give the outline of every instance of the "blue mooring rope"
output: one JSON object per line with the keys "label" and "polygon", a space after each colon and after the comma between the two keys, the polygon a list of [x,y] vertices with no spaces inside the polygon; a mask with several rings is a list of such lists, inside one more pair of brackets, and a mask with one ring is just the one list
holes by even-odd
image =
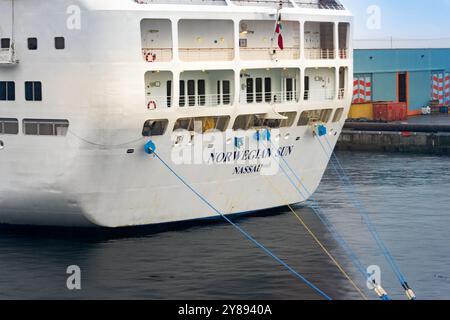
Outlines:
{"label": "blue mooring rope", "polygon": [[[411,288],[410,288],[405,276],[404,276],[389,249],[379,235],[371,220],[367,210],[358,197],[355,189],[351,181],[338,158],[334,152],[333,149],[326,136],[325,135],[325,140],[331,151],[330,159],[330,163],[346,189],[349,197],[353,202],[358,211],[369,230],[373,238],[377,244],[380,250],[385,257],[387,261],[406,293],[407,297],[411,300],[415,300],[416,298],[414,293]],[[328,158],[328,153],[319,137],[317,139]],[[334,157],[335,161],[332,161]]]}
{"label": "blue mooring rope", "polygon": [[311,282],[302,275],[296,271],[290,266],[285,262],[279,258],[267,248],[259,242],[254,238],[247,232],[238,225],[230,220],[226,215],[221,212],[204,197],[189,184],[168,165],[154,150],[152,153],[156,158],[160,160],[163,165],[184,185],[191,191],[203,202],[226,221],[230,224],[242,234],[250,241],[253,243],[276,261],[282,265],[295,276],[306,284],[327,300],[332,300],[332,298],[326,294]]}
{"label": "blue mooring rope", "polygon": [[[312,195],[301,180],[296,173],[289,164],[285,158],[281,157],[282,160],[292,173],[298,182],[306,192],[312,204],[310,207],[316,214],[322,222],[328,229],[332,234],[336,240],[343,248],[348,254],[350,259],[355,266],[361,273],[366,280],[373,282],[374,286],[378,285],[371,279],[371,275],[364,270],[368,270],[367,269],[349,245],[326,216],[323,211],[323,210],[316,200],[312,196]],[[296,184],[289,175],[284,168],[280,165],[281,169],[290,182],[305,201],[307,200],[307,198],[300,188]],[[386,293],[380,294],[377,292],[381,300],[392,300]]]}

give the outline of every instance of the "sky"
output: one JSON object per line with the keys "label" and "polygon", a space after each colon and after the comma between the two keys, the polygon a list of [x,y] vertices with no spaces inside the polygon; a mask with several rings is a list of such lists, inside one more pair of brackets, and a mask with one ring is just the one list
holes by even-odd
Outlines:
{"label": "sky", "polygon": [[[340,0],[345,7],[351,11],[354,16],[355,30],[354,39],[363,39],[387,38],[391,37],[405,39],[428,39],[445,38],[450,39],[450,0]],[[366,13],[369,9],[370,13]]]}

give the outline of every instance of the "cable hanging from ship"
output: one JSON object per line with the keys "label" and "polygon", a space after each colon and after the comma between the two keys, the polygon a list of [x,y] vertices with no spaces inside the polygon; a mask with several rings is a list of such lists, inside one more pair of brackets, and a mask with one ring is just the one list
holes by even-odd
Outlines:
{"label": "cable hanging from ship", "polygon": [[165,161],[162,159],[156,151],[156,144],[150,139],[144,146],[144,151],[148,154],[153,156],[159,160],[174,176],[202,202],[233,227],[252,243],[258,247],[273,259],[283,266],[293,275],[315,291],[326,300],[332,300],[332,298],[307,279],[307,278],[298,272],[258,241],[240,226],[234,222],[218,209],[182,177]]}
{"label": "cable hanging from ship", "polygon": [[416,295],[409,285],[404,275],[401,271],[395,259],[386,245],[379,235],[377,230],[371,220],[367,210],[360,199],[358,198],[357,193],[350,179],[346,173],[341,163],[334,152],[326,136],[327,135],[322,135],[331,151],[330,155],[326,149],[320,138],[321,136],[314,134],[320,144],[322,149],[327,157],[330,156],[330,163],[334,170],[337,174],[345,189],[348,196],[353,203],[372,236],[400,283],[405,292],[406,295],[409,300],[416,300]]}
{"label": "cable hanging from ship", "polygon": [[[307,195],[301,190],[288,173],[284,167],[280,164],[280,168],[291,184],[305,201],[309,198],[309,203],[314,204],[310,206],[322,222],[332,234],[336,240],[348,254],[351,261],[367,281],[372,284],[372,288],[377,295],[382,300],[391,300],[391,298],[380,284],[367,272],[368,268],[364,266],[364,265],[353,250],[333,225],[326,217],[320,205],[313,197],[312,193],[308,190],[303,182],[289,164],[285,158],[280,157],[282,161],[293,175],[298,183],[305,191]],[[272,142],[270,141],[271,146],[273,146]]]}

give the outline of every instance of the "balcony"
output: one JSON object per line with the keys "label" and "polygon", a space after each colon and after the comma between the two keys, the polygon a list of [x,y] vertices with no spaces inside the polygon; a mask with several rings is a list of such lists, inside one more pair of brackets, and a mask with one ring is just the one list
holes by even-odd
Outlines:
{"label": "balcony", "polygon": [[150,63],[163,62],[169,62],[172,60],[173,56],[172,48],[143,48],[142,51],[143,58],[146,62]]}
{"label": "balcony", "polygon": [[306,90],[305,89],[304,96],[304,100],[309,101],[327,101],[334,100],[335,98],[335,90],[333,89],[328,89],[324,88],[326,89]]}
{"label": "balcony", "polygon": [[0,49],[0,65],[14,65],[18,63],[18,60],[15,59],[15,54],[14,49],[15,48],[12,47],[8,48]]}
{"label": "balcony", "polygon": [[334,50],[330,49],[305,49],[305,55],[307,59],[334,59],[335,57],[335,55]]}
{"label": "balcony", "polygon": [[298,102],[298,93],[294,91],[288,92],[270,92],[251,94],[241,94],[240,99],[240,104],[256,104],[260,103],[275,104],[293,104]]}
{"label": "balcony", "polygon": [[349,57],[348,53],[348,49],[339,49],[339,58],[342,59],[348,59]]}
{"label": "balcony", "polygon": [[190,62],[203,61],[230,61],[234,59],[234,24],[232,20],[185,19],[179,21],[178,26],[178,38],[179,56],[182,61]]}
{"label": "balcony", "polygon": [[300,51],[299,47],[295,47],[285,48],[282,50],[275,50],[269,47],[265,47],[261,48],[240,48],[240,56],[242,60],[296,60],[300,58]]}
{"label": "balcony", "polygon": [[230,61],[234,59],[234,48],[179,48],[179,56],[182,61],[194,62],[201,61]]}
{"label": "balcony", "polygon": [[284,49],[279,49],[278,42],[274,34],[275,22],[274,20],[244,20],[240,22],[239,29],[239,37],[240,57],[244,60],[295,60],[300,58],[300,52],[299,31],[300,27],[298,22],[294,21],[283,21],[283,41]]}

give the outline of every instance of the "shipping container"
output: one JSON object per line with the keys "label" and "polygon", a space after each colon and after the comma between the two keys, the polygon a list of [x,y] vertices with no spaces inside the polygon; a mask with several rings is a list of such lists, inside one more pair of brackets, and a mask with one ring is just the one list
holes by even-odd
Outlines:
{"label": "shipping container", "polygon": [[373,110],[373,104],[371,103],[362,103],[360,104],[354,104],[351,106],[348,118],[351,119],[363,119],[372,120],[374,119]]}
{"label": "shipping container", "polygon": [[374,120],[378,121],[389,122],[406,120],[407,116],[407,107],[406,103],[400,102],[373,102],[373,108]]}

